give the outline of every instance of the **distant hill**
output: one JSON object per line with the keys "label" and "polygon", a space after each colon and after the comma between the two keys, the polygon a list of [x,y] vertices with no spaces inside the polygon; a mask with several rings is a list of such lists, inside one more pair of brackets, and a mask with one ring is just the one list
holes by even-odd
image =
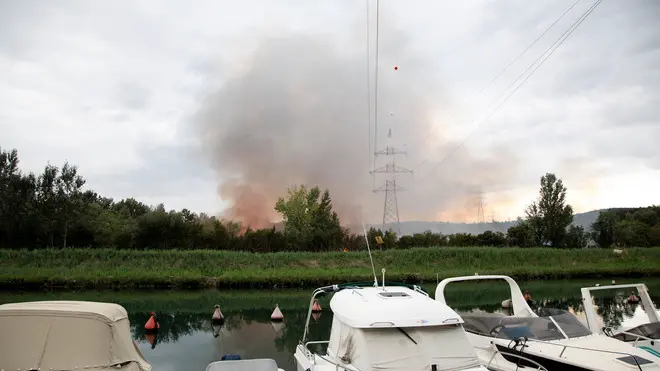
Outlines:
{"label": "distant hill", "polygon": [[[508,228],[516,224],[517,221],[474,223],[462,223],[430,221],[406,221],[400,223],[401,235],[410,235],[416,233],[422,233],[427,230],[437,233],[445,234],[464,233],[479,234],[488,230],[506,232]],[[583,226],[586,231],[590,230],[591,225],[597,218],[602,210],[591,210],[593,211],[575,214],[573,224]],[[366,226],[368,227],[372,226],[379,229],[382,226],[375,224]],[[351,230],[357,231],[361,231],[361,228],[352,227]]]}

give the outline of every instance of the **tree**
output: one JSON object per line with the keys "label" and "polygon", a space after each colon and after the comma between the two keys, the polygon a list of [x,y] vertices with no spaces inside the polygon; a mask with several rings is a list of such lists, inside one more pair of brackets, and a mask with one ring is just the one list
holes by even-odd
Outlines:
{"label": "tree", "polygon": [[70,166],[67,161],[62,168],[59,176],[56,181],[58,204],[60,209],[58,214],[62,217],[63,239],[63,247],[66,248],[67,244],[67,235],[71,218],[76,216],[80,212],[82,204],[80,196],[82,188],[86,181],[78,174],[76,166]]}
{"label": "tree", "polygon": [[541,183],[539,199],[527,207],[526,212],[527,219],[536,238],[544,245],[549,245],[553,247],[562,247],[567,231],[567,227],[573,222],[573,210],[571,206],[566,203],[566,188],[561,180],[551,173],[548,173],[541,177]]}
{"label": "tree", "polygon": [[585,232],[584,227],[575,225],[571,225],[568,229],[565,238],[565,247],[570,248],[586,248],[588,244],[589,240],[589,233]]}
{"label": "tree", "polygon": [[529,222],[518,218],[518,224],[511,227],[507,230],[507,245],[511,246],[524,247],[531,247],[538,246],[539,244]]}
{"label": "tree", "polygon": [[338,248],[342,241],[343,236],[338,216],[332,209],[332,204],[329,191],[325,190],[322,195],[319,186],[309,188],[302,186],[290,188],[287,194],[287,198],[279,198],[275,205],[275,210],[283,216],[286,238],[297,247],[311,246],[315,250],[327,250]]}
{"label": "tree", "polygon": [[596,219],[591,226],[591,238],[600,248],[609,248],[614,244],[615,236],[615,226],[617,217],[615,213],[611,211],[601,211]]}
{"label": "tree", "polygon": [[54,246],[54,237],[57,223],[58,201],[57,185],[59,169],[53,165],[47,164],[41,176],[39,176],[37,183],[37,190],[36,199],[40,221],[41,230],[42,234],[46,236],[47,240],[47,244],[50,248]]}

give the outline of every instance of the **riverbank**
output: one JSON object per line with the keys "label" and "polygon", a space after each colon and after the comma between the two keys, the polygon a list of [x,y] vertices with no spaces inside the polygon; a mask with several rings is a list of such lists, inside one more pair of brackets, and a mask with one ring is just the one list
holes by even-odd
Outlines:
{"label": "riverbank", "polygon": [[[70,289],[135,288],[239,288],[312,287],[339,282],[372,280],[371,266],[367,252],[337,252],[321,253],[299,252],[255,254],[244,252],[202,250],[188,251],[147,251],[104,249],[41,249],[37,250],[0,250],[0,290],[24,290],[60,287]],[[373,256],[377,273],[380,280],[380,268],[387,268],[386,280],[414,283],[435,282],[437,277],[482,274],[506,274],[521,280],[538,279],[660,276],[660,248],[630,248],[624,256],[614,254],[611,249],[587,249],[565,250],[542,248],[518,248],[442,247],[381,251],[374,251]]]}

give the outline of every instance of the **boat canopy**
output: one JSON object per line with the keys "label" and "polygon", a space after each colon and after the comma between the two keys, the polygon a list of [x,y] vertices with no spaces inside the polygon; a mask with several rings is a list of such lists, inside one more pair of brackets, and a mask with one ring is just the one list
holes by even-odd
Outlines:
{"label": "boat canopy", "polygon": [[542,340],[546,341],[573,338],[590,335],[593,333],[586,327],[571,313],[567,311],[554,309],[536,317],[522,317],[508,316],[497,313],[474,312],[470,313],[460,313],[465,322],[464,327],[466,331],[480,335],[508,339],[516,339],[522,337],[526,337],[530,339]]}
{"label": "boat canopy", "polygon": [[429,364],[436,365],[436,370],[453,370],[479,366],[477,356],[462,327],[463,320],[457,313],[443,303],[433,300],[423,293],[400,286],[348,288],[335,293],[330,302],[330,306],[333,313],[333,322],[327,351],[327,355],[345,364],[350,364],[359,369],[393,370],[398,369],[421,370],[428,369]]}
{"label": "boat canopy", "polygon": [[445,325],[463,323],[461,317],[453,310],[443,303],[432,300],[427,296],[419,292],[405,287],[392,286],[378,287],[351,288],[336,292],[329,303],[334,316],[346,325],[355,328],[392,327],[411,327]]}
{"label": "boat canopy", "polygon": [[349,364],[360,370],[428,370],[430,365],[436,365],[435,370],[456,370],[480,367],[477,356],[464,331],[461,324],[406,327],[357,328],[346,325],[337,317],[333,317],[332,330],[327,350],[327,355],[345,364]]}
{"label": "boat canopy", "polygon": [[150,371],[151,367],[144,358],[132,339],[127,312],[123,307],[117,304],[79,301],[40,301],[38,302],[12,303],[0,305],[0,350],[1,368],[7,370],[65,370],[83,369],[91,371],[111,370],[122,371]]}

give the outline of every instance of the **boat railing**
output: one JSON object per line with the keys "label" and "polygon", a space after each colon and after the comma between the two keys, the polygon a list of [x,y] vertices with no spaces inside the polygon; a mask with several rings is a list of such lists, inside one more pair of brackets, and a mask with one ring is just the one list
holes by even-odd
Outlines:
{"label": "boat railing", "polygon": [[[616,333],[619,334],[623,334],[628,335],[632,337],[634,337],[633,345],[636,346],[639,340],[647,340],[651,341],[656,340],[641,334],[632,333],[627,331],[620,331]],[[614,330],[610,327],[604,327],[603,329],[603,333],[610,337],[614,337]]]}
{"label": "boat railing", "polygon": [[631,357],[635,362],[635,364],[640,371],[642,370],[641,366],[637,360],[638,356],[630,353],[590,348],[572,345],[564,344],[559,344],[551,341],[547,341],[535,339],[519,338],[510,341],[507,348],[511,348],[512,343],[515,343],[512,349],[514,349],[519,346],[520,343],[523,348],[527,342],[533,342],[556,346],[557,347],[561,347],[562,349],[559,355],[560,359],[564,353],[568,348],[602,353],[613,354],[617,354]]}
{"label": "boat railing", "polygon": [[312,352],[309,348],[309,345],[322,344],[328,344],[330,341],[310,341],[303,344],[304,349],[307,354],[309,358],[316,356],[333,365],[338,369],[340,368],[347,371],[361,371],[347,364],[341,363],[338,362],[320,354]]}
{"label": "boat railing", "polygon": [[[548,371],[548,369],[539,363],[527,357],[513,353],[507,353],[506,356],[520,359],[528,362],[531,364],[536,365],[538,371]],[[493,354],[490,360],[486,366],[488,370],[498,354],[506,360],[503,353],[496,348],[475,346],[474,349],[481,349],[486,351],[493,352]],[[517,363],[517,369],[519,366]]]}

